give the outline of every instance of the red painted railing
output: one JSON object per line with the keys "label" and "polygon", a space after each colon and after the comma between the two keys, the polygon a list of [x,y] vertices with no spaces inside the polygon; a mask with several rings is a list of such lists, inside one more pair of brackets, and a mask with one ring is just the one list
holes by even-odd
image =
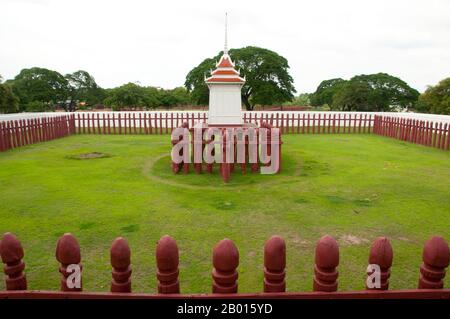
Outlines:
{"label": "red painted railing", "polygon": [[48,117],[2,121],[0,123],[0,151],[5,151],[10,149],[41,142],[48,141],[67,136],[75,133],[74,115],[66,115],[62,116]]}
{"label": "red painted railing", "polygon": [[[82,112],[66,115],[51,117],[43,117],[4,121],[0,121],[0,151],[4,151],[21,146],[54,139],[74,134],[170,134],[174,128],[179,127],[186,121],[192,128],[197,122],[207,122],[207,112],[119,112],[87,113]],[[449,150],[450,139],[449,137],[450,123],[437,122],[400,117],[375,115],[371,113],[336,113],[318,112],[314,113],[304,112],[245,112],[244,121],[250,123],[255,123],[259,125],[263,122],[269,123],[274,127],[280,128],[282,134],[323,134],[372,133],[441,149]]]}
{"label": "red painted railing", "polygon": [[286,243],[281,236],[273,236],[264,244],[263,292],[242,294],[238,294],[238,281],[239,251],[231,239],[224,239],[213,248],[212,283],[212,294],[180,294],[179,269],[180,256],[176,241],[169,236],[163,236],[156,245],[156,261],[157,267],[156,278],[158,282],[157,294],[132,293],[131,284],[132,273],[131,258],[131,250],[126,240],[121,237],[114,239],[110,250],[112,274],[110,292],[82,292],[83,281],[81,279],[78,286],[72,284],[72,269],[77,268],[82,279],[82,272],[80,247],[76,238],[70,233],[64,234],[58,241],[56,247],[56,258],[60,264],[61,281],[60,292],[52,291],[28,291],[25,272],[24,251],[20,242],[14,234],[5,233],[0,243],[0,252],[4,267],[6,287],[7,291],[0,292],[0,298],[174,298],[299,298],[335,299],[352,298],[364,299],[371,298],[441,298],[450,299],[450,289],[444,289],[444,278],[450,259],[450,252],[448,244],[442,237],[435,236],[426,242],[423,251],[423,262],[420,267],[417,289],[389,291],[390,271],[394,256],[390,241],[384,237],[378,238],[371,247],[368,260],[369,266],[378,265],[380,282],[378,286],[372,286],[374,273],[368,269],[365,290],[359,291],[338,292],[339,246],[332,236],[325,235],[316,244],[314,274],[312,281],[313,292],[286,292]]}
{"label": "red painted railing", "polygon": [[383,116],[375,115],[373,133],[379,135],[404,141],[445,150],[449,150],[450,144],[450,130],[449,123],[438,123],[430,121],[403,118],[388,116]]}

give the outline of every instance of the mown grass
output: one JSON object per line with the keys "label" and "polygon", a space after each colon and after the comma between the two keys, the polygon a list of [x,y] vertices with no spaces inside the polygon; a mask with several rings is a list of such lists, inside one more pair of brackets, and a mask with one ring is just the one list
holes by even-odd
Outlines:
{"label": "mown grass", "polygon": [[[30,289],[59,289],[58,263],[53,255],[58,237],[67,231],[76,235],[81,245],[84,290],[108,291],[110,282],[109,246],[115,237],[122,236],[128,239],[132,250],[133,290],[139,292],[155,292],[156,286],[154,253],[157,239],[168,233],[177,240],[180,250],[181,291],[188,293],[210,292],[212,247],[221,239],[227,237],[234,240],[240,251],[239,292],[256,292],[262,289],[263,246],[266,239],[275,234],[283,235],[287,244],[287,290],[292,291],[312,291],[312,284],[315,243],[324,234],[334,235],[340,246],[340,290],[363,289],[370,243],[379,236],[388,236],[394,248],[391,289],[416,288],[423,244],[434,234],[450,238],[450,153],[372,135],[284,135],[282,174],[274,176],[234,173],[229,184],[223,185],[216,168],[214,175],[172,175],[169,159],[170,136],[93,136],[81,135],[29,146],[0,154],[0,233],[11,231],[18,235],[25,249],[26,271]],[[92,152],[105,153],[108,157],[79,160],[78,155]],[[5,288],[1,279],[0,290]],[[444,286],[450,287],[448,278]]]}

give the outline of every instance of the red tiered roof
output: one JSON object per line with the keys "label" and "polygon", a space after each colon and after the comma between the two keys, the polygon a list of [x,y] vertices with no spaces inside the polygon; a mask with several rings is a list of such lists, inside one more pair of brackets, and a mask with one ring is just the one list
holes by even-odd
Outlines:
{"label": "red tiered roof", "polygon": [[239,72],[235,70],[234,65],[230,57],[227,53],[224,53],[216,65],[216,70],[214,70],[209,78],[205,79],[205,83],[237,83],[241,84],[245,83],[245,79],[240,76]]}

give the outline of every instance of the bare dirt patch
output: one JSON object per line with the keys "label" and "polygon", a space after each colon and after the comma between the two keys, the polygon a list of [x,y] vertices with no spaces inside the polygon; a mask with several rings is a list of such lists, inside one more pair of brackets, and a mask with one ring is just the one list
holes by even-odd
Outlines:
{"label": "bare dirt patch", "polygon": [[89,152],[91,153],[86,153],[69,156],[67,157],[70,159],[76,159],[81,160],[90,159],[107,158],[112,156],[110,155],[105,153],[97,152]]}
{"label": "bare dirt patch", "polygon": [[364,238],[358,237],[354,235],[348,234],[345,235],[341,236],[340,241],[342,243],[345,245],[358,245],[362,244],[367,243],[370,241]]}

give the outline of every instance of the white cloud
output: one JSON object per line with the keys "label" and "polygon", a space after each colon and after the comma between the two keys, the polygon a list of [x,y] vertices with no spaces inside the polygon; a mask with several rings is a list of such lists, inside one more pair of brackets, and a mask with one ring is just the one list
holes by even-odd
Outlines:
{"label": "white cloud", "polygon": [[40,66],[56,70],[64,74],[80,69],[90,72],[101,86],[108,87],[138,81],[142,84],[160,86],[168,88],[183,85],[186,73],[205,58],[213,56],[223,47],[223,18],[225,10],[229,12],[229,46],[234,48],[250,45],[260,46],[276,51],[288,59],[298,92],[313,91],[322,80],[335,77],[348,78],[356,74],[379,72],[386,72],[399,77],[421,91],[429,84],[433,84],[450,75],[450,2],[446,0],[423,1],[419,0],[375,1],[352,0],[332,1],[202,1],[154,1],[22,0],[1,0],[0,5],[0,73],[6,78],[13,78],[23,67]]}

